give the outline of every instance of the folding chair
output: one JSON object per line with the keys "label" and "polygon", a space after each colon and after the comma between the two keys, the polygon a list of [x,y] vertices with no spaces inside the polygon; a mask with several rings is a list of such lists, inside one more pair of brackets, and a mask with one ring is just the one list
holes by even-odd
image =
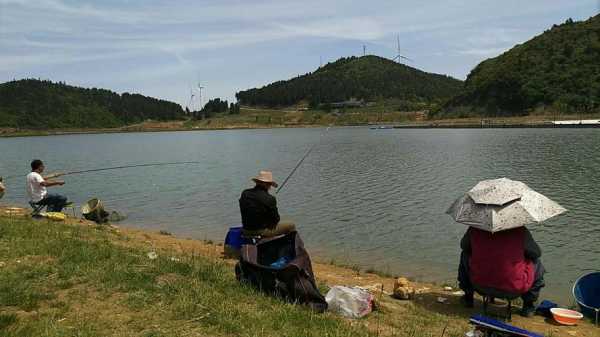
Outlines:
{"label": "folding chair", "polygon": [[32,210],[31,214],[34,218],[35,217],[39,216],[41,212],[47,205],[40,204],[37,202],[29,201],[29,205],[31,206]]}
{"label": "folding chair", "polygon": [[512,318],[512,301],[520,297],[522,294],[511,293],[492,288],[478,286],[474,284],[475,291],[480,294],[483,298],[483,305],[484,315],[488,315],[488,304],[493,303],[493,299],[497,298],[505,300],[507,303],[506,312],[505,319],[510,322]]}

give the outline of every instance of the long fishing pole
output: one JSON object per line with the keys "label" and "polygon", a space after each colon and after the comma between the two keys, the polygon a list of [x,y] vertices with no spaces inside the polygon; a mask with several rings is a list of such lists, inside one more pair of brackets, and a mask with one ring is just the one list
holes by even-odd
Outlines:
{"label": "long fishing pole", "polygon": [[60,176],[66,175],[70,175],[102,171],[122,169],[129,168],[137,168],[141,167],[160,166],[175,165],[194,164],[199,164],[202,162],[191,161],[186,162],[178,162],[156,163],[140,164],[119,166],[103,168],[75,171],[70,171],[65,173],[61,173]]}
{"label": "long fishing pole", "polygon": [[[80,174],[86,173],[112,170],[143,167],[160,166],[174,165],[197,164],[201,164],[201,162],[195,161],[188,161],[184,162],[175,162],[153,163],[126,165],[94,169],[71,171],[56,174],[51,176],[55,178],[60,176]],[[4,178],[8,179],[21,177],[21,175],[16,176],[12,176]]]}
{"label": "long fishing pole", "polygon": [[[299,161],[296,165],[283,182],[276,191],[275,194],[278,194],[283,188],[289,180],[301,165],[303,162],[317,145],[320,144],[321,138],[324,134],[322,132],[319,138],[319,142],[312,145],[302,158]],[[329,131],[329,127],[328,126],[325,131]]]}
{"label": "long fishing pole", "polygon": [[280,192],[291,177],[296,171],[312,151],[313,149],[317,144],[314,144],[305,154],[293,169],[283,182],[276,191],[275,193],[277,194]]}

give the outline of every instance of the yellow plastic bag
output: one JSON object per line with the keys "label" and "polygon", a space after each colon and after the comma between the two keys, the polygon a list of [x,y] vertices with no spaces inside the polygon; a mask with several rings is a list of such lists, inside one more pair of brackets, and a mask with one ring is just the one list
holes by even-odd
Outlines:
{"label": "yellow plastic bag", "polygon": [[58,212],[47,212],[46,214],[45,212],[45,217],[51,220],[58,221],[63,221],[66,219],[66,215],[64,213]]}

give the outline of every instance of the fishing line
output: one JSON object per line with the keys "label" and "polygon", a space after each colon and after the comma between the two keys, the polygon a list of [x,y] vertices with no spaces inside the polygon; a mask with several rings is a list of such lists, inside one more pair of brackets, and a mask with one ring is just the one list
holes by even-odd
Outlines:
{"label": "fishing line", "polygon": [[[193,161],[188,161],[184,162],[174,162],[152,163],[140,164],[130,165],[126,165],[111,167],[83,170],[74,171],[70,171],[63,173],[61,173],[57,176],[71,175],[103,171],[123,169],[132,168],[146,167],[159,166],[180,165],[191,164],[200,164],[203,162]],[[9,176],[4,179],[9,179],[22,177],[20,174],[15,176]]]}
{"label": "fishing line", "polygon": [[146,167],[155,166],[182,165],[189,164],[201,164],[201,162],[191,161],[186,162],[177,162],[155,163],[128,165],[120,166],[86,170],[74,171],[70,171],[60,175],[70,175],[102,171],[132,168]]}
{"label": "fishing line", "polygon": [[328,126],[325,131],[321,133],[319,137],[319,141],[311,146],[309,149],[296,165],[283,182],[276,191],[275,194],[278,194],[283,188],[289,180],[301,165],[303,162],[309,155],[315,147],[321,143],[322,135],[330,129]]}

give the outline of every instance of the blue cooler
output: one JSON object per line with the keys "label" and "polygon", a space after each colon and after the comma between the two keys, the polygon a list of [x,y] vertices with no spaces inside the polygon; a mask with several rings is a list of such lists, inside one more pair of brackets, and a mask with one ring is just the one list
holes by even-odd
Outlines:
{"label": "blue cooler", "polygon": [[226,257],[236,258],[240,257],[241,247],[244,242],[244,240],[242,237],[242,226],[238,227],[231,227],[228,231],[225,239],[224,248],[224,253]]}

